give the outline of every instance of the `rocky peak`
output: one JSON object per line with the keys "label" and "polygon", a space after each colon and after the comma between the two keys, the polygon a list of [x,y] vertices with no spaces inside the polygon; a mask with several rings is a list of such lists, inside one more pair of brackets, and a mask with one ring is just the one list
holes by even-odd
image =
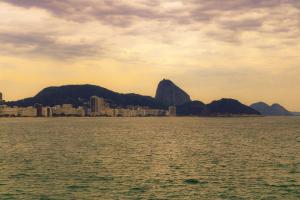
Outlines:
{"label": "rocky peak", "polygon": [[176,85],[171,81],[166,79],[163,79],[158,85],[155,98],[160,102],[167,106],[174,105],[180,105],[191,101],[190,96],[184,91]]}

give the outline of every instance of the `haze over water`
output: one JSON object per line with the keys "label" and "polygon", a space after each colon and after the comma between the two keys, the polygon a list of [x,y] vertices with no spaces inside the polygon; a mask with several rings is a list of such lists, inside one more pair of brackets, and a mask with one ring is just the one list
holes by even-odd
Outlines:
{"label": "haze over water", "polygon": [[6,119],[0,119],[0,199],[273,199],[300,199],[300,117],[258,117],[254,118],[65,118],[43,119],[36,118]]}

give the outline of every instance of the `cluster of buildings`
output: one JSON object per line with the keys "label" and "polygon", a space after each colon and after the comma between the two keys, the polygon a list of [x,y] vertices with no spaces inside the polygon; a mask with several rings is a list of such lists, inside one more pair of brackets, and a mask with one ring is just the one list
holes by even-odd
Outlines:
{"label": "cluster of buildings", "polygon": [[174,106],[169,107],[169,110],[156,109],[152,109],[147,107],[136,106],[132,106],[116,108],[111,108],[109,103],[105,101],[105,99],[96,96],[92,96],[88,105],[83,107],[77,107],[77,108],[70,104],[57,105],[52,107],[45,107],[39,104],[35,104],[34,106],[26,107],[10,107],[5,104],[2,98],[2,94],[0,92],[0,117],[57,117],[61,116],[94,117],[106,116],[107,117],[137,117],[160,116],[176,116],[176,107]]}
{"label": "cluster of buildings", "polygon": [[35,106],[25,107],[21,107],[13,106],[15,107],[10,107],[6,105],[0,105],[0,117],[45,117],[64,116],[75,116],[82,117],[86,116],[83,108],[82,107],[76,108],[69,104],[60,105],[52,107],[43,107],[42,105],[36,104]]}
{"label": "cluster of buildings", "polygon": [[90,99],[90,105],[89,116],[94,116],[92,117],[98,116],[119,117],[137,117],[158,116],[175,116],[176,114],[176,107],[170,107],[169,111],[160,109],[151,109],[147,107],[135,106],[129,106],[125,108],[111,108],[109,104],[102,98],[100,98],[96,96],[92,96]]}

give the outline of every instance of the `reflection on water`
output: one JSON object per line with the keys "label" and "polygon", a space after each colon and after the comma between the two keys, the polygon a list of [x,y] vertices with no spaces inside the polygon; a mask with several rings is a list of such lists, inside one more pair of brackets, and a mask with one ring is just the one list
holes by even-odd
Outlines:
{"label": "reflection on water", "polygon": [[0,119],[0,199],[300,199],[300,118],[286,117],[284,118],[68,118],[46,119]]}

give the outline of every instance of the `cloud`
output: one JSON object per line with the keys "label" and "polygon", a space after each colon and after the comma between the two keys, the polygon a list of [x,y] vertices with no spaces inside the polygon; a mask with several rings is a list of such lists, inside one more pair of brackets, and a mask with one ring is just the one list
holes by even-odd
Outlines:
{"label": "cloud", "polygon": [[0,32],[0,42],[2,45],[2,49],[0,52],[3,54],[11,53],[23,55],[24,54],[46,55],[50,57],[65,59],[79,57],[83,57],[95,55],[101,55],[101,48],[93,44],[83,43],[71,43],[59,41],[56,36],[50,34],[44,33],[33,32],[23,33]]}
{"label": "cloud", "polygon": [[[196,21],[208,21],[227,12],[242,12],[254,9],[269,9],[285,5],[290,5],[297,8],[300,7],[300,3],[295,0],[230,0],[226,1],[214,0],[187,0],[183,1],[179,0],[172,1],[168,0],[153,1],[139,0],[133,0],[129,1],[121,0],[66,0],[62,1],[56,0],[1,0],[4,2],[17,6],[28,8],[38,8],[46,10],[56,16],[62,17],[68,20],[80,21],[98,20],[106,23],[110,22],[111,25],[123,25],[136,18],[147,20],[173,20],[177,22],[184,21],[188,19]],[[124,20],[124,24],[120,23]]]}
{"label": "cloud", "polygon": [[268,8],[277,6],[287,1],[283,0],[229,0],[225,1],[213,0],[208,1],[204,0],[191,0],[190,2],[195,5],[199,5],[198,9],[201,10],[205,10],[226,11],[234,11],[245,10],[260,8]]}
{"label": "cloud", "polygon": [[[229,0],[225,1],[215,0],[171,0],[157,0],[153,1],[141,0],[132,0],[130,1],[122,0],[63,0],[65,1],[56,0],[1,0],[12,5],[27,8],[36,8],[46,10],[54,16],[62,19],[74,21],[79,23],[83,23],[93,21],[98,21],[104,24],[123,28],[129,27],[137,23],[144,22],[149,22],[153,21],[177,24],[184,26],[199,24],[215,24],[221,29],[229,29],[233,31],[241,31],[258,30],[269,17],[276,17],[272,10],[284,6],[289,6],[295,9],[300,9],[300,4],[298,0]],[[236,19],[248,13],[260,13],[268,16],[264,18],[260,17],[255,19],[248,18],[241,21]],[[281,15],[285,13],[277,13],[277,15]]]}
{"label": "cloud", "polygon": [[134,20],[134,18],[147,19],[154,19],[158,18],[161,19],[169,17],[168,13],[158,12],[160,11],[154,8],[159,4],[159,2],[147,3],[143,1],[133,1],[136,3],[131,3],[122,1],[112,0],[105,0],[101,1],[93,0],[66,0],[62,1],[54,0],[38,0],[40,1],[32,0],[21,1],[19,0],[4,0],[4,2],[17,6],[28,8],[38,8],[43,9],[49,12],[55,16],[65,18],[63,19],[70,20],[80,22],[84,22],[93,20],[97,20],[102,22],[102,23],[116,26],[125,27],[131,24]]}
{"label": "cloud", "polygon": [[[96,55],[104,49],[104,45],[97,42],[78,42],[73,43],[61,41],[61,37],[68,34],[74,36],[85,27],[91,30],[91,26],[84,25],[94,23],[93,31],[99,35],[89,33],[89,37],[111,41],[116,49],[129,48],[121,45],[127,44],[126,40],[141,42],[152,42],[158,46],[163,42],[167,44],[173,43],[175,45],[177,41],[185,40],[187,36],[193,38],[198,34],[198,38],[204,36],[208,43],[212,40],[224,42],[234,45],[238,45],[249,40],[256,41],[266,38],[267,44],[261,44],[257,46],[274,46],[289,42],[293,45],[293,41],[299,39],[300,27],[300,2],[295,0],[228,0],[224,1],[216,0],[150,0],[63,0],[1,0],[7,5],[12,5],[23,10],[30,9],[30,13],[34,9],[46,11],[49,18],[56,19],[56,24],[62,29],[67,25],[65,30],[54,30],[54,34],[47,37],[47,33],[37,34],[35,28],[32,33],[19,34],[23,31],[15,27],[9,38],[9,30],[2,34],[2,40],[7,44],[32,53],[48,54],[54,57],[73,57],[91,55]],[[56,27],[45,27],[49,30]],[[102,30],[107,31],[102,34]],[[250,36],[247,32],[252,32]]]}
{"label": "cloud", "polygon": [[259,29],[262,25],[263,23],[261,19],[247,19],[243,20],[230,20],[222,21],[220,24],[222,28],[226,29],[235,30],[233,31],[242,30],[255,30]]}
{"label": "cloud", "polygon": [[223,31],[218,30],[216,31],[208,31],[206,34],[206,36],[222,42],[238,44],[241,42],[238,34],[232,31],[225,30]]}

